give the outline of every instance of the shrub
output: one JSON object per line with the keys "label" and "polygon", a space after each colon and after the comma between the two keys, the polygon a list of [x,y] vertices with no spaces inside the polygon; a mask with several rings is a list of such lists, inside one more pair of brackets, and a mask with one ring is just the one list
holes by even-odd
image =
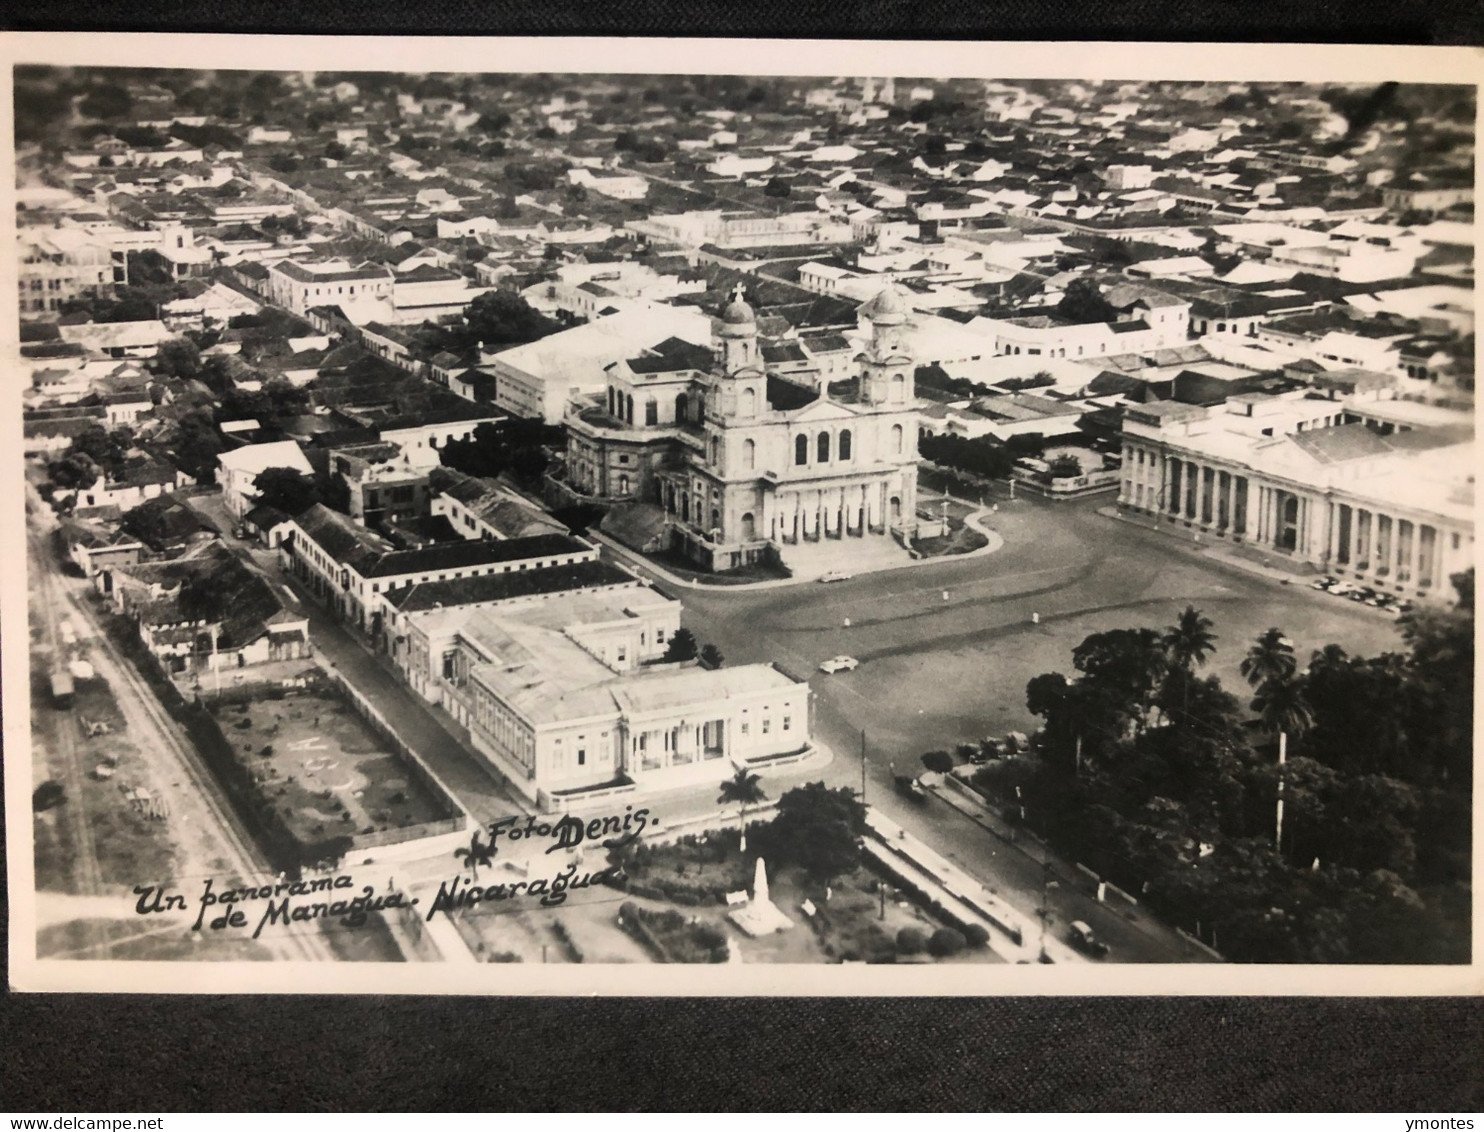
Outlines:
{"label": "shrub", "polygon": [[33,810],[39,813],[61,804],[66,801],[66,794],[65,787],[60,783],[50,779],[37,787],[33,793]]}
{"label": "shrub", "polygon": [[968,946],[975,949],[979,949],[988,945],[989,933],[981,924],[971,923],[964,927],[962,934]]}
{"label": "shrub", "polygon": [[901,954],[908,955],[920,954],[926,950],[929,941],[922,931],[914,927],[904,927],[898,932],[896,942],[897,949]]}
{"label": "shrub", "polygon": [[966,937],[956,929],[944,927],[939,929],[933,933],[927,944],[927,951],[936,958],[944,958],[958,953],[964,950],[967,945]]}
{"label": "shrub", "polygon": [[245,717],[237,721],[236,727],[242,730],[246,730],[252,727],[251,718]]}
{"label": "shrub", "polygon": [[274,747],[271,743],[263,746],[259,752],[260,756],[265,757],[271,757],[274,753]]}
{"label": "shrub", "polygon": [[928,771],[936,773],[947,773],[955,766],[953,756],[946,751],[940,750],[933,750],[922,755],[922,761],[924,766]]}
{"label": "shrub", "polygon": [[493,953],[487,958],[487,962],[498,963],[519,963],[523,962],[523,957],[514,952],[507,951]]}

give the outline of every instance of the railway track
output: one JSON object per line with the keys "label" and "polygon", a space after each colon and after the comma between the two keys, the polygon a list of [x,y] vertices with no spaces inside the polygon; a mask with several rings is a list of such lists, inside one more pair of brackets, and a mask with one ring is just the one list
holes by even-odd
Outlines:
{"label": "railway track", "polygon": [[[244,830],[221,789],[193,744],[162,706],[149,683],[116,648],[87,604],[78,602],[57,581],[43,535],[33,530],[29,537],[36,562],[38,586],[48,603],[48,630],[55,635],[58,613],[64,610],[76,620],[86,624],[95,640],[94,660],[130,694],[144,718],[160,739],[155,757],[167,757],[170,771],[176,771],[205,810],[228,865],[247,882],[269,883],[276,874],[249,834]],[[276,935],[271,942],[263,939],[279,958],[326,962],[333,958],[317,927],[308,932],[297,930]],[[97,872],[92,835],[79,805],[76,809],[82,831],[80,845],[86,845],[98,892],[102,890],[101,873]],[[81,792],[83,771],[74,743],[69,771],[76,777],[68,786]],[[62,727],[77,726],[70,719]]]}
{"label": "railway track", "polygon": [[[74,849],[73,874],[75,887],[83,895],[103,895],[105,890],[92,829],[83,806],[85,775],[78,743],[78,720],[70,713],[64,717],[54,717],[45,731],[51,736],[60,759],[60,767],[69,802],[62,807]],[[59,631],[59,590],[50,567],[50,558],[44,535],[32,529],[28,533],[28,545],[32,558],[36,595],[40,602],[45,636],[52,666],[63,664],[69,659]],[[91,948],[106,957],[111,951],[107,935],[100,926],[88,927]]]}

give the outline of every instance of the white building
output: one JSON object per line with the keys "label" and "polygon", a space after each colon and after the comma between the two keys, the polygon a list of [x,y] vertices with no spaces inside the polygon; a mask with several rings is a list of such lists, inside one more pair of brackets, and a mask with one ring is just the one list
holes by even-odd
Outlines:
{"label": "white building", "polygon": [[224,503],[231,514],[239,519],[256,505],[258,494],[254,481],[259,474],[269,468],[289,468],[307,476],[313,476],[313,469],[297,443],[290,441],[251,445],[221,453],[215,479],[222,489]]}
{"label": "white building", "polygon": [[1122,474],[1120,505],[1392,591],[1416,596],[1447,595],[1449,576],[1474,564],[1473,424],[1469,415],[1406,402],[1295,399],[1254,395],[1237,395],[1215,409],[1160,401],[1125,409]]}
{"label": "white building", "polygon": [[354,266],[344,260],[320,261],[281,261],[268,266],[268,299],[302,316],[314,307],[336,305],[368,300],[391,300],[394,284],[393,272],[387,267],[368,263]]}
{"label": "white building", "polygon": [[709,317],[694,308],[670,307],[658,304],[643,309],[613,314],[489,356],[479,369],[495,378],[495,405],[514,415],[560,424],[568,401],[603,390],[607,382],[602,368],[614,359],[636,352],[654,341],[672,336],[698,342],[708,342],[712,331]]}

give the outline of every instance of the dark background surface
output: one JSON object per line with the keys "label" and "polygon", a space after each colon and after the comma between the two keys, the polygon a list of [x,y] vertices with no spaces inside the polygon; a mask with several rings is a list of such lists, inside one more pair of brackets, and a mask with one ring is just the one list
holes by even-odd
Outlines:
{"label": "dark background surface", "polygon": [[[1222,999],[618,1000],[435,998],[20,996],[0,996],[0,1109],[50,1112],[369,1109],[700,1110],[784,1109],[1217,1110],[1456,1112],[1484,1108],[1484,1012],[1477,999]],[[992,3],[934,0],[677,2],[393,3],[336,6],[321,0],[157,0],[153,3],[11,0],[2,26],[24,30],[250,31],[283,33],[720,35],[840,38],[1281,41],[1479,45],[1484,42],[1484,7],[1475,0],[1207,0],[1129,0],[1078,5],[1032,0]],[[186,57],[139,63],[192,65]]]}

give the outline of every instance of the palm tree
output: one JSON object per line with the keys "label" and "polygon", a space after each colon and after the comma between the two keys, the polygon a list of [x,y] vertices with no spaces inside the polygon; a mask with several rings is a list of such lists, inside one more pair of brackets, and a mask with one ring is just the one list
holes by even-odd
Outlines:
{"label": "palm tree", "polygon": [[1344,648],[1337,644],[1326,645],[1322,650],[1316,650],[1312,653],[1309,669],[1311,674],[1321,671],[1334,671],[1347,667],[1349,663],[1349,657]]}
{"label": "palm tree", "polygon": [[1276,735],[1300,735],[1312,728],[1314,721],[1313,711],[1306,699],[1302,680],[1288,679],[1274,679],[1260,685],[1252,702],[1252,709],[1257,712],[1265,726]]}
{"label": "palm tree", "polygon": [[1181,675],[1183,694],[1183,714],[1188,715],[1189,687],[1194,668],[1202,666],[1210,653],[1214,652],[1216,637],[1211,631],[1214,623],[1189,604],[1175,624],[1164,633],[1163,642],[1170,662]]}
{"label": "palm tree", "polygon": [[745,816],[746,808],[765,799],[766,795],[759,785],[760,776],[747,770],[746,766],[737,768],[733,777],[722,782],[720,795],[717,800],[719,804],[737,804],[739,808],[740,851],[745,852],[746,848],[745,825]]}
{"label": "palm tree", "polygon": [[465,859],[465,865],[470,871],[472,881],[478,881],[478,866],[482,864],[492,868],[495,850],[493,840],[487,844],[480,842],[480,830],[476,827],[471,836],[469,847],[454,850],[454,857]]}
{"label": "palm tree", "polygon": [[1192,606],[1188,606],[1174,625],[1165,634],[1163,639],[1172,663],[1189,673],[1193,668],[1203,666],[1207,656],[1214,652],[1217,637],[1210,631],[1215,624]]}
{"label": "palm tree", "polygon": [[1239,667],[1241,675],[1256,689],[1273,680],[1285,681],[1291,678],[1296,670],[1296,658],[1292,642],[1278,628],[1270,628],[1256,640]]}
{"label": "palm tree", "polygon": [[[1267,727],[1278,736],[1278,774],[1275,825],[1275,844],[1281,852],[1284,811],[1284,788],[1283,769],[1286,762],[1288,735],[1301,734],[1310,729],[1314,722],[1313,712],[1304,695],[1303,680],[1292,678],[1290,666],[1289,675],[1274,675],[1259,684],[1252,706]],[[1289,662],[1292,666],[1292,645],[1288,645]],[[1248,660],[1259,649],[1255,647]]]}

